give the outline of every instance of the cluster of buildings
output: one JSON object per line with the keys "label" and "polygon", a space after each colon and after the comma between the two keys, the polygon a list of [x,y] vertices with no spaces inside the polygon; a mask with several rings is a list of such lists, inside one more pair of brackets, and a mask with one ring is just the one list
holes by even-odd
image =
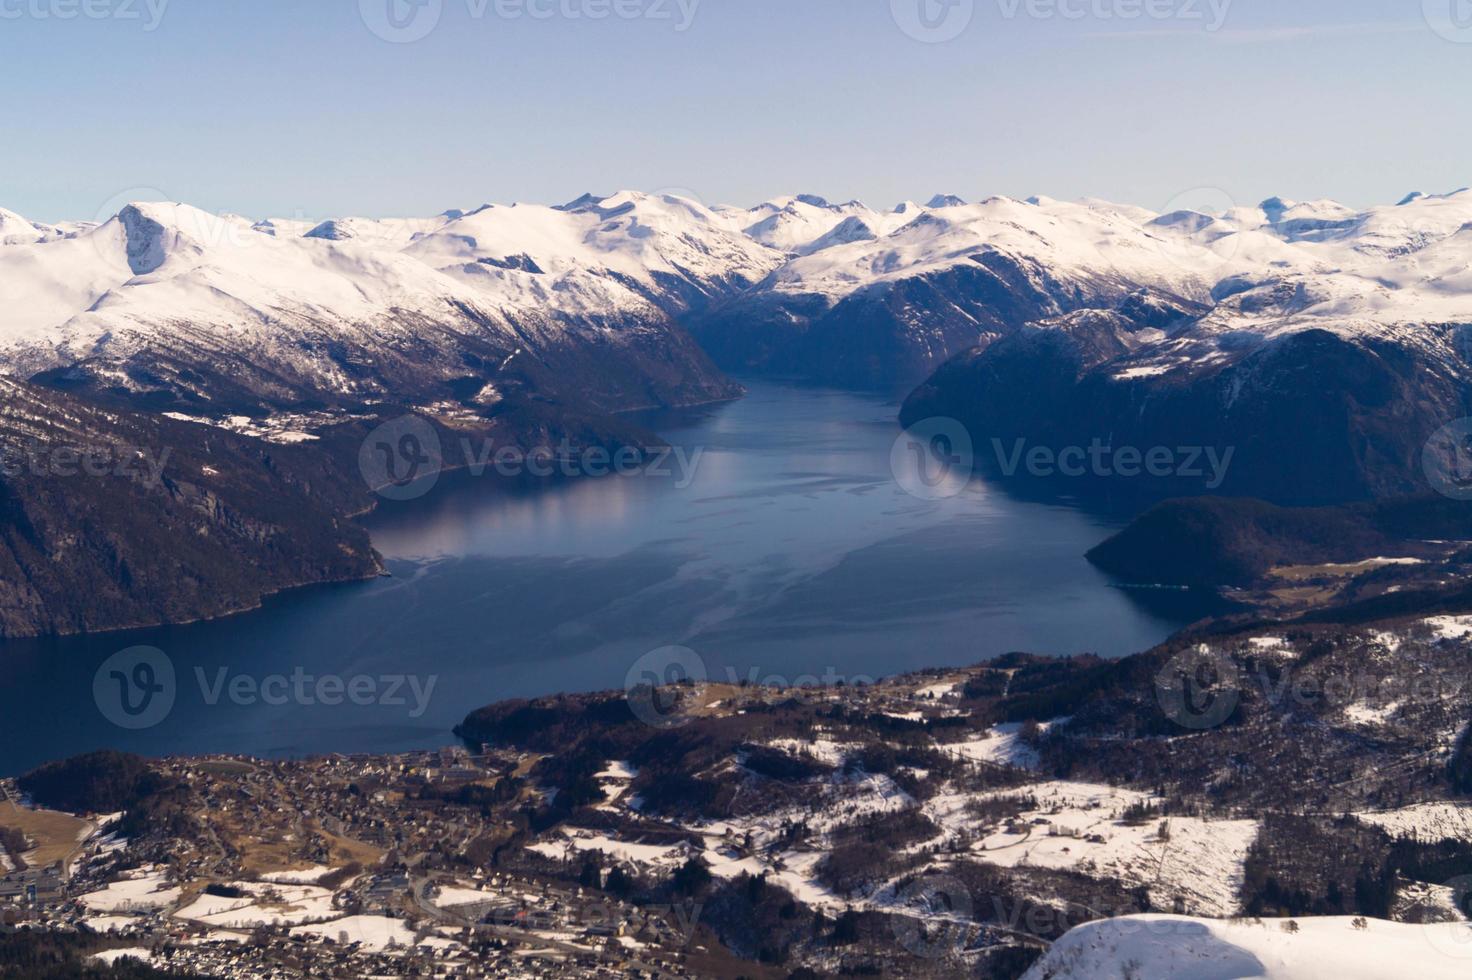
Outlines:
{"label": "cluster of buildings", "polygon": [[484,867],[491,852],[475,846],[506,832],[503,813],[452,802],[462,786],[494,787],[498,779],[528,765],[527,758],[456,748],[393,757],[335,756],[297,762],[265,762],[227,757],[163,761],[159,770],[176,781],[174,828],[127,842],[95,832],[66,867],[0,870],[0,926],[88,935],[105,961],[132,956],[160,968],[242,980],[311,977],[523,978],[606,977],[688,977],[682,938],[645,911],[596,892],[520,870],[494,872]]}

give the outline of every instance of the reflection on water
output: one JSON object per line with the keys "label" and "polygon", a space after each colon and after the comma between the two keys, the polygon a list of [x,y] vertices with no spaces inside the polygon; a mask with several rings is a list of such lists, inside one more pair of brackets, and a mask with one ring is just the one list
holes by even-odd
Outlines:
{"label": "reflection on water", "polygon": [[[8,684],[0,692],[0,714],[16,735],[0,748],[0,773],[104,744],[149,753],[228,751],[275,755],[327,751],[379,751],[444,744],[465,712],[496,699],[622,686],[632,663],[649,650],[678,643],[698,651],[712,677],[795,678],[801,676],[875,677],[924,666],[971,664],[1013,650],[1121,655],[1150,646],[1206,609],[1145,607],[1111,584],[1081,557],[1118,525],[1069,507],[1018,501],[976,481],[951,499],[925,500],[900,490],[890,472],[895,406],[875,397],[761,383],[742,402],[642,419],[685,454],[666,463],[665,473],[568,482],[531,490],[463,473],[445,477],[429,498],[385,507],[368,522],[393,577],[370,583],[308,590],[274,600],[261,612],[215,623],[89,638],[0,644]],[[166,722],[140,733],[121,730],[102,719],[92,699],[93,673],[110,654],[136,643],[157,646],[173,660],[180,689]],[[413,704],[322,704],[306,680],[309,704],[294,692],[281,703],[208,696],[221,678],[318,677],[329,674],[375,679],[409,677],[434,686],[427,711],[413,717]]]}

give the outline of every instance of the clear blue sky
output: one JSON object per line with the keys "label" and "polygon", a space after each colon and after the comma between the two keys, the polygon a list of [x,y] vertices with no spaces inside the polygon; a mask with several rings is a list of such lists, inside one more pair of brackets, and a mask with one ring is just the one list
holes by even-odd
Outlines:
{"label": "clear blue sky", "polygon": [[[684,188],[708,202],[749,203],[784,192],[807,191],[884,205],[933,193],[1098,196],[1158,208],[1194,187],[1219,186],[1235,201],[1330,196],[1358,206],[1472,183],[1472,44],[1450,41],[1427,26],[1420,0],[1232,0],[1222,29],[1208,33],[1200,20],[1125,17],[1144,3],[1186,6],[1212,20],[1211,0],[1059,0],[1085,17],[1031,16],[1028,5],[1052,0],[977,0],[965,31],[946,43],[921,43],[898,27],[891,0],[701,0],[689,29],[680,32],[678,0],[666,0],[671,19],[501,18],[494,0],[442,0],[437,28],[414,43],[387,43],[366,27],[359,0],[169,0],[154,31],[145,0],[0,0],[0,204],[38,219],[91,218],[121,196],[164,197],[252,215],[423,214],[490,201],[562,201],[587,190]],[[68,3],[132,4],[140,19],[57,18]],[[524,0],[578,6],[601,0]]]}

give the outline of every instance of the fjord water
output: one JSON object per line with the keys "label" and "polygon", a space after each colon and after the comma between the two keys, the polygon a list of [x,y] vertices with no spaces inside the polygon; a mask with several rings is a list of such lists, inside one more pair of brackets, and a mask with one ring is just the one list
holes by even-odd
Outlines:
{"label": "fjord water", "polygon": [[[1143,605],[1085,562],[1084,553],[1123,523],[1064,505],[1021,501],[978,479],[951,499],[925,500],[903,491],[890,471],[897,405],[882,398],[763,382],[737,403],[646,415],[640,420],[680,450],[657,473],[568,481],[534,489],[512,488],[493,476],[447,475],[424,499],[386,505],[367,522],[393,576],[373,582],[308,589],[272,599],[259,611],[217,622],[88,637],[0,643],[1,774],[103,746],[151,754],[231,752],[273,756],[430,748],[454,742],[451,729],[470,709],[506,698],[623,687],[631,669],[649,652],[675,644],[696,652],[710,678],[784,682],[874,678],[923,667],[973,664],[1009,651],[1122,655],[1144,649],[1208,611],[1182,597],[1173,609]],[[176,698],[165,720],[135,731],[108,721],[94,696],[94,677],[112,654],[142,644],[160,649],[174,669]],[[359,685],[355,697],[314,683],[328,674]]]}

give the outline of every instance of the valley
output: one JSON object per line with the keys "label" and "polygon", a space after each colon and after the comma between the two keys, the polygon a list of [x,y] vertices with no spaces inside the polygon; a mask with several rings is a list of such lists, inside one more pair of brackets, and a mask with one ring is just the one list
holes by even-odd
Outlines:
{"label": "valley", "polygon": [[[1099,500],[1130,515],[1163,498],[1208,494],[1317,505],[1426,492],[1431,477],[1460,473],[1459,443],[1445,428],[1466,413],[1465,244],[1472,221],[1472,192],[1461,191],[1357,211],[1329,202],[1270,201],[1218,215],[1158,214],[1103,202],[992,198],[972,205],[947,194],[885,212],[802,194],[743,209],[637,192],[581,197],[559,207],[486,205],[421,219],[256,220],[174,204],[132,203],[102,223],[38,224],[6,211],[0,258],[0,367],[15,395],[1,434],[9,456],[32,460],[109,448],[113,435],[99,430],[45,431],[17,413],[26,398],[61,413],[69,397],[133,429],[145,455],[197,461],[149,487],[123,483],[144,512],[170,510],[208,536],[217,476],[235,445],[253,446],[256,471],[224,480],[279,483],[278,460],[315,471],[286,478],[308,499],[288,520],[255,501],[236,499],[228,520],[263,543],[248,570],[217,554],[191,558],[179,594],[158,595],[149,575],[115,575],[102,591],[74,588],[89,567],[149,551],[141,525],[114,542],[83,525],[80,564],[70,577],[42,570],[30,550],[56,548],[57,498],[7,465],[4,490],[40,545],[12,536],[0,635],[21,636],[185,623],[251,608],[283,588],[364,578],[378,569],[351,520],[377,503],[355,464],[374,427],[413,413],[445,432],[453,450],[468,432],[488,457],[498,452],[658,450],[659,438],[626,420],[630,411],[720,403],[743,393],[719,368],[908,393],[898,414],[905,426],[960,425],[969,442],[960,459],[1020,494]],[[55,481],[71,500],[93,501],[96,483]],[[1070,468],[1092,446],[1107,450],[1111,465]]]}
{"label": "valley", "polygon": [[[1325,201],[1163,214],[1097,201],[937,198],[883,212],[803,194],[741,209],[631,191],[549,207],[487,205],[422,219],[256,220],[140,201],[97,223],[43,224],[0,213],[0,654],[5,664],[0,961],[199,973],[373,975],[1063,977],[1199,954],[1232,963],[1255,950],[1296,966],[1374,934],[1432,976],[1452,973],[1465,943],[1471,582],[1465,492],[1469,191],[1356,210]],[[152,724],[132,721],[165,689],[169,703]]]}

